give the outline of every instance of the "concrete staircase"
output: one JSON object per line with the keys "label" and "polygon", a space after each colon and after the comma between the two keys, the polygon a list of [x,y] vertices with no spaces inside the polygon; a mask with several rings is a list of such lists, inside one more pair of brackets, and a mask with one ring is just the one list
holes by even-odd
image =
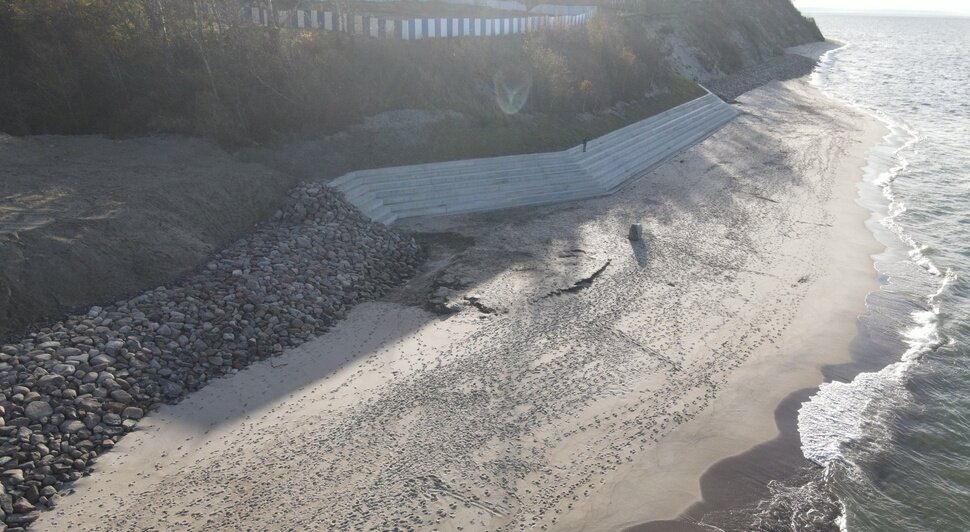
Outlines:
{"label": "concrete staircase", "polygon": [[560,152],[521,155],[385,168],[351,172],[331,182],[330,186],[342,191],[346,198],[372,219],[388,224],[403,218],[465,213],[562,202],[611,194],[631,178],[655,167],[671,157],[714,133],[738,114],[736,110],[709,92],[704,96],[639,122],[630,125],[588,142],[586,152],[579,146]]}

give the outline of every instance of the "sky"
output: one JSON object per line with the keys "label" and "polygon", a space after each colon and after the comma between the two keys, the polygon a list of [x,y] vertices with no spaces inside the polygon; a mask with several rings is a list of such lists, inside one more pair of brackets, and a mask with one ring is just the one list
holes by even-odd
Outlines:
{"label": "sky", "polygon": [[800,9],[807,11],[829,9],[843,11],[906,11],[954,13],[966,15],[970,15],[970,0],[794,0],[794,4]]}

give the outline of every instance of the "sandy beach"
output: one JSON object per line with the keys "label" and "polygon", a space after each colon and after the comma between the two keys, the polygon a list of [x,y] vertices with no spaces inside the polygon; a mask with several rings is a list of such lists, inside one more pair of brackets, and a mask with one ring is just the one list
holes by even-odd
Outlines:
{"label": "sandy beach", "polygon": [[[616,530],[651,521],[674,519],[703,499],[700,479],[716,463],[778,436],[775,409],[790,393],[820,384],[822,366],[846,361],[866,295],[877,284],[870,256],[880,248],[863,224],[869,213],[854,202],[867,153],[884,135],[882,124],[824,96],[804,80],[770,84],[737,98],[741,116],[710,138],[608,197],[561,205],[404,223],[431,248],[427,267],[411,283],[383,301],[360,304],[328,334],[210,384],[179,403],[150,414],[110,452],[99,458],[94,472],[35,523],[39,530],[241,530],[245,529]],[[635,244],[626,238],[631,223],[643,223],[645,241]]]}

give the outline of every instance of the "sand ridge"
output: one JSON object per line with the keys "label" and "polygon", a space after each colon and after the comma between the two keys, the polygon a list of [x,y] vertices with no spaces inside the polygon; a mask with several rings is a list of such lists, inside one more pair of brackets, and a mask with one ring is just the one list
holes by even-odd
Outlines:
{"label": "sand ridge", "polygon": [[[732,440],[724,452],[771,437],[774,429],[769,407],[767,419],[747,419],[743,394],[752,384],[736,382],[752,354],[785,360],[776,346],[815,283],[832,275],[828,260],[838,223],[831,206],[841,174],[836,171],[869,125],[855,111],[828,101],[802,81],[768,85],[739,99],[745,114],[716,135],[607,198],[533,209],[410,222],[408,229],[453,232],[475,239],[475,245],[437,264],[455,283],[455,301],[471,296],[494,312],[468,305],[447,318],[393,301],[362,304],[326,335],[197,392],[179,405],[162,408],[100,460],[96,472],[36,523],[39,529],[112,530],[173,529],[269,529],[606,530],[647,519],[672,518],[699,496],[696,479],[717,456],[690,457],[692,447],[725,436]],[[737,419],[739,434],[714,434],[693,421],[706,418]],[[648,238],[641,247],[626,240],[629,223],[642,222]],[[602,273],[581,291],[550,295],[602,269]],[[649,472],[677,471],[669,477],[650,478]],[[681,471],[668,463],[680,460],[692,466]]]}

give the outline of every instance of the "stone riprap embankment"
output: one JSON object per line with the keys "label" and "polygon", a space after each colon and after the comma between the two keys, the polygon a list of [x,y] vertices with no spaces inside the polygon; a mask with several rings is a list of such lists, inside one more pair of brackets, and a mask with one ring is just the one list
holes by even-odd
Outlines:
{"label": "stone riprap embankment", "polygon": [[215,256],[200,272],[173,287],[161,287],[107,307],[95,307],[0,347],[0,518],[12,530],[29,525],[38,515],[37,510],[54,506],[60,488],[84,475],[97,455],[113,446],[145,413],[160,404],[175,402],[215,378],[282,351],[323,332],[352,305],[379,296],[411,274],[419,259],[414,240],[366,218],[329,188],[311,183],[293,190],[286,208],[276,213],[273,220]]}
{"label": "stone riprap embankment", "polygon": [[722,99],[729,102],[733,101],[739,96],[773,81],[785,81],[801,77],[810,74],[818,63],[814,59],[794,54],[786,54],[778,56],[729,76],[705,83],[706,88]]}

